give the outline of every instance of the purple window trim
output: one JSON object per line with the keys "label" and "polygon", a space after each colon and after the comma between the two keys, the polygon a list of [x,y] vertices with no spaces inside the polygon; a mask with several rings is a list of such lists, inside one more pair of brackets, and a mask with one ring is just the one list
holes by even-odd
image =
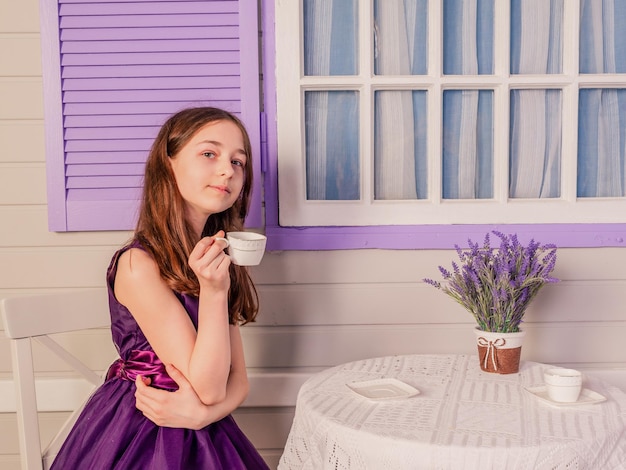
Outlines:
{"label": "purple window trim", "polygon": [[543,243],[553,243],[560,247],[626,247],[626,224],[528,224],[494,225],[438,225],[404,226],[336,227],[281,227],[278,222],[277,139],[276,123],[275,62],[274,22],[275,18],[274,0],[261,0],[263,39],[263,71],[264,111],[266,115],[267,138],[264,144],[269,171],[265,173],[265,217],[268,250],[325,250],[358,249],[452,249],[455,244],[466,247],[468,238],[481,243],[485,234],[494,229],[517,234],[522,242],[532,238]]}
{"label": "purple window trim", "polygon": [[553,243],[562,248],[587,247],[626,247],[626,224],[531,224],[487,225],[442,225],[396,226],[342,227],[283,227],[268,224],[266,228],[268,251],[293,250],[387,249],[451,249],[458,245],[466,248],[468,239],[481,244],[487,232],[497,230],[507,233],[517,233],[522,242],[534,239],[542,243]]}

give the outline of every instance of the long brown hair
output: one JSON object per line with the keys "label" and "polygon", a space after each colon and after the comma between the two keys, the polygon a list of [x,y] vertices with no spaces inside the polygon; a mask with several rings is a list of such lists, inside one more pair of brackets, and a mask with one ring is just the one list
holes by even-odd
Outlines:
{"label": "long brown hair", "polygon": [[[198,130],[207,124],[219,121],[231,121],[241,130],[247,162],[244,168],[244,183],[240,196],[230,208],[220,213],[208,216],[202,236],[212,235],[219,230],[230,231],[242,230],[248,210],[253,178],[251,160],[252,154],[249,136],[242,122],[234,115],[224,110],[210,107],[187,108],[171,116],[161,128],[151,148],[145,167],[143,194],[134,238],[153,256],[166,283],[175,291],[199,296],[199,281],[188,264],[188,258],[198,240],[185,218],[184,201],[178,189],[170,161],[195,134]],[[229,294],[229,317],[232,324],[243,324],[254,321],[258,310],[258,294],[246,268],[230,264],[231,284]]]}

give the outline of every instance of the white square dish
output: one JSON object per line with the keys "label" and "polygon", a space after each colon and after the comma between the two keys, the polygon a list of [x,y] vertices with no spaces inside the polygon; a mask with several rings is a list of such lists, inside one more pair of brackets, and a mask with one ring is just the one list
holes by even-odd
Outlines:
{"label": "white square dish", "polygon": [[346,384],[351,390],[364,397],[375,400],[407,398],[419,394],[419,390],[403,382],[393,378],[383,378],[366,381],[348,383]]}
{"label": "white square dish", "polygon": [[550,399],[548,395],[547,388],[544,384],[540,386],[530,387],[525,387],[525,390],[532,394],[544,402],[552,406],[560,407],[564,407],[586,405],[600,403],[606,401],[606,397],[596,392],[586,388],[582,389],[578,399],[576,402],[557,402]]}

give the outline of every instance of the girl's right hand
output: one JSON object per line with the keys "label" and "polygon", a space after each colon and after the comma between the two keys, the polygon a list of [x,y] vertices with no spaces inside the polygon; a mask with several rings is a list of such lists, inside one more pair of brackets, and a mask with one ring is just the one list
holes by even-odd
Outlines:
{"label": "girl's right hand", "polygon": [[224,238],[224,232],[220,231],[212,237],[207,237],[203,238],[197,243],[189,257],[189,265],[198,278],[201,287],[208,287],[217,290],[228,290],[230,286],[230,277],[229,273],[230,257],[225,254],[226,243],[222,240],[216,240],[215,237]]}
{"label": "girl's right hand", "polygon": [[202,403],[188,381],[181,372],[172,365],[166,365],[167,373],[178,385],[178,390],[171,392],[150,387],[150,380],[139,376],[135,379],[136,389],[135,395],[136,401],[136,406],[144,415],[158,426],[199,430],[222,416],[215,416],[212,408]]}

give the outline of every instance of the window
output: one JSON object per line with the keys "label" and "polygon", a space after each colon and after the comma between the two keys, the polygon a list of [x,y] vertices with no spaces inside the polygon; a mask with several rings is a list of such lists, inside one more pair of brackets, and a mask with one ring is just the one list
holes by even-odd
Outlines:
{"label": "window", "polygon": [[402,0],[304,0],[276,3],[276,70],[279,224],[284,227],[458,224],[599,223],[626,222],[626,29],[626,3],[618,1],[572,0]]}
{"label": "window", "polygon": [[138,1],[99,2],[92,0],[41,0],[44,71],[49,227],[55,231],[100,230],[125,230],[134,228],[141,188],[144,162],[157,130],[169,115],[185,107],[206,105],[222,107],[239,115],[248,129],[256,158],[252,161],[257,176],[248,225],[262,226],[261,202],[258,34],[257,0],[227,0],[218,2]]}

